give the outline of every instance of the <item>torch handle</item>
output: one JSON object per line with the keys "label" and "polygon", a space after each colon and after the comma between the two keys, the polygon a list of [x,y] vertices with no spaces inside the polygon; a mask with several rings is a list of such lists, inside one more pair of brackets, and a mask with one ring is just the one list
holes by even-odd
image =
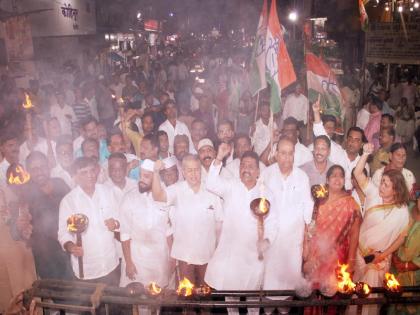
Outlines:
{"label": "torch handle", "polygon": [[[258,229],[258,240],[260,244],[261,244],[264,239],[264,218],[262,217],[258,217],[257,225]],[[258,248],[258,260],[262,261],[264,258],[263,252],[261,247],[259,245]]]}
{"label": "torch handle", "polygon": [[28,141],[31,145],[32,143],[32,136],[33,138],[32,129],[32,118],[31,114],[29,110],[26,110],[26,122],[28,130]]}
{"label": "torch handle", "polygon": [[[84,279],[83,261],[83,257],[81,256],[79,257],[78,258],[78,263],[79,273],[79,277],[80,279]],[[76,233],[76,244],[78,247],[82,247],[82,240],[81,233]]]}

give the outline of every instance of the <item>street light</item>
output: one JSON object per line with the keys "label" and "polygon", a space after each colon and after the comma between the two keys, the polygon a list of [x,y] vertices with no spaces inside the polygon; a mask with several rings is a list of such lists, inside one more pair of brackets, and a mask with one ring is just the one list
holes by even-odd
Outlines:
{"label": "street light", "polygon": [[414,4],[414,8],[418,9],[419,7],[419,2],[415,2]]}
{"label": "street light", "polygon": [[290,21],[295,22],[297,21],[298,17],[298,15],[296,11],[293,11],[289,13],[288,18]]}
{"label": "street light", "polygon": [[401,13],[403,12],[403,7],[404,6],[400,5],[398,7],[398,12]]}
{"label": "street light", "polygon": [[171,11],[169,14],[170,17],[173,17],[174,15],[173,11],[172,13]]}

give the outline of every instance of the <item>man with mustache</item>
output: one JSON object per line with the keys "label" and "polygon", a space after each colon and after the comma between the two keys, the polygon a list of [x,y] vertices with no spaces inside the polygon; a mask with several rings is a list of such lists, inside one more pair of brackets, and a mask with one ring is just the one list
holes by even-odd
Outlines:
{"label": "man with mustache", "polygon": [[[257,220],[250,210],[250,204],[255,198],[265,197],[270,201],[271,207],[275,207],[275,199],[270,189],[258,181],[260,172],[258,155],[252,151],[245,152],[242,156],[240,164],[240,179],[235,178],[227,179],[220,175],[223,159],[229,155],[232,149],[228,143],[221,143],[216,158],[210,167],[206,185],[208,190],[223,198],[224,202],[223,224],[221,229],[220,238],[215,252],[208,265],[204,281],[217,290],[258,290],[261,285],[261,281],[263,277],[264,261],[259,259],[259,255],[274,241],[277,230],[275,216],[270,212],[264,221],[264,239],[259,241],[257,230]],[[228,314],[233,315],[240,314],[237,308],[228,308]],[[259,315],[259,308],[248,309],[248,314]],[[239,301],[239,298],[231,297],[226,297],[226,301]]]}
{"label": "man with mustache", "polygon": [[198,155],[202,166],[201,170],[202,170],[201,174],[203,182],[206,179],[210,166],[215,158],[216,156],[216,152],[214,148],[213,142],[209,139],[208,138],[204,138],[199,141],[198,146]]}
{"label": "man with mustache", "polygon": [[[251,140],[247,135],[243,134],[239,134],[234,141],[234,151],[235,159],[226,165],[222,170],[222,176],[229,178],[235,178],[240,179],[240,162],[242,157],[244,153],[248,151],[252,151],[252,147]],[[262,171],[266,168],[265,164],[260,161],[259,166],[260,171]]]}
{"label": "man with mustache", "polygon": [[308,175],[310,186],[318,184],[326,184],[326,174],[328,170],[333,164],[329,161],[329,157],[331,148],[331,142],[329,138],[323,135],[316,137],[314,141],[313,160],[306,163],[299,167]]}
{"label": "man with mustache", "polygon": [[168,285],[169,279],[169,254],[168,241],[169,221],[167,211],[162,211],[160,205],[153,200],[151,193],[154,165],[156,163],[146,158],[141,165],[140,178],[138,184],[138,189],[134,189],[127,193],[123,199],[120,209],[121,215],[121,239],[124,258],[122,264],[122,273],[120,286],[125,286],[131,282],[139,282],[146,286],[155,281],[160,287],[164,287]]}
{"label": "man with mustache", "polygon": [[218,222],[221,216],[221,206],[219,198],[207,190],[201,179],[201,164],[199,159],[196,155],[186,154],[182,161],[182,170],[185,181],[178,182],[164,189],[161,185],[159,174],[164,164],[160,161],[156,161],[152,188],[152,192],[154,200],[160,202],[165,202],[167,206],[173,206],[173,213],[171,216],[171,222],[173,234],[173,241],[172,248],[170,253],[171,257],[177,260],[181,279],[185,277],[192,281],[196,286],[205,285],[204,278],[208,262],[213,255],[216,245]]}

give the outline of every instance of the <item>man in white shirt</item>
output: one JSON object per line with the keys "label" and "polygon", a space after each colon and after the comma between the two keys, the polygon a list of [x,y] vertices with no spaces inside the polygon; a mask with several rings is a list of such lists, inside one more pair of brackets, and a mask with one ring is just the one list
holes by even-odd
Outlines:
{"label": "man in white shirt", "polygon": [[20,151],[18,139],[16,135],[11,131],[6,130],[2,130],[0,137],[0,149],[2,160],[0,163],[0,187],[7,187],[7,175],[6,177],[7,170],[11,164],[15,163],[19,163],[19,151]]}
{"label": "man in white shirt", "polygon": [[[252,151],[251,142],[250,138],[246,135],[238,135],[234,141],[234,153],[236,158],[225,166],[222,170],[221,175],[227,178],[235,178],[240,179],[240,161],[244,153],[248,151]],[[260,160],[259,165],[260,173],[264,170],[266,166]]]}
{"label": "man in white shirt", "polygon": [[160,172],[161,179],[163,183],[164,183],[166,187],[170,186],[178,182],[179,178],[179,174],[177,166],[177,159],[173,156],[172,156],[162,160],[164,167]]}
{"label": "man in white shirt", "polygon": [[[360,158],[359,152],[366,141],[363,130],[358,127],[350,127],[347,133],[346,142],[346,150],[343,150],[341,146],[333,141],[331,141],[331,146],[330,161],[343,167],[345,171],[345,186],[346,190],[352,190],[351,173]],[[314,121],[313,129],[315,136],[326,135],[331,139],[331,133],[322,125],[320,117],[320,106],[319,102],[313,103]]]}
{"label": "man in white shirt", "polygon": [[164,202],[168,206],[174,206],[173,213],[171,217],[171,223],[173,231],[173,242],[171,252],[171,257],[177,260],[181,279],[185,277],[198,286],[205,284],[204,277],[208,262],[213,255],[216,245],[217,233],[217,223],[221,215],[221,206],[218,197],[206,190],[204,185],[201,180],[201,163],[197,156],[188,154],[182,159],[182,170],[185,181],[179,182],[164,189],[161,187],[159,173],[163,164],[159,161],[155,163],[155,170],[152,189],[154,199],[159,202]]}
{"label": "man in white shirt", "polygon": [[308,100],[305,95],[302,94],[303,90],[301,85],[297,82],[294,93],[290,94],[287,98],[284,107],[282,115],[282,119],[285,120],[289,117],[295,118],[302,126],[307,124],[307,118],[309,108],[309,104]]}
{"label": "man in white shirt", "polygon": [[[271,113],[270,106],[269,102],[264,102],[259,106],[259,110],[260,118],[256,122],[252,132],[251,133],[252,141],[252,145],[256,153],[260,156],[267,147],[269,145],[272,134],[270,130],[269,122]],[[278,129],[277,124],[273,121],[273,129],[276,130]]]}
{"label": "man in white shirt", "polygon": [[198,156],[200,160],[201,164],[201,175],[202,181],[206,180],[209,169],[216,156],[216,151],[215,151],[213,142],[209,139],[208,138],[204,138],[199,141],[198,146]]}
{"label": "man in white shirt", "polygon": [[294,166],[298,167],[313,159],[312,158],[312,154],[310,150],[306,146],[299,142],[299,135],[300,135],[298,122],[293,117],[289,117],[284,121],[283,125],[282,134],[289,139],[295,144],[294,155]]}
{"label": "man in white shirt", "polygon": [[217,140],[216,147],[217,147],[222,143],[230,144],[228,145],[231,150],[230,154],[225,157],[223,161],[224,166],[232,161],[233,161],[234,151],[233,141],[235,137],[235,132],[233,123],[229,120],[221,120],[223,121],[219,121],[217,128]]}
{"label": "man in white shirt", "polygon": [[[259,259],[259,255],[263,253],[275,239],[277,231],[275,215],[270,211],[264,221],[264,236],[262,240],[258,238],[257,219],[251,211],[250,204],[254,199],[264,197],[270,202],[272,208],[276,207],[276,201],[271,191],[258,181],[259,173],[259,158],[255,152],[249,151],[242,156],[240,168],[240,179],[225,179],[220,174],[223,159],[230,154],[231,150],[228,143],[222,143],[218,149],[217,157],[210,168],[206,185],[208,190],[223,198],[224,204],[223,223],[219,241],[215,252],[208,265],[205,277],[206,283],[217,290],[257,290],[261,288],[264,269],[264,261]],[[240,314],[238,309],[228,308],[228,313],[232,315]],[[248,309],[248,314],[259,315],[259,309]],[[226,301],[238,301],[239,298],[227,298]]]}
{"label": "man in white shirt", "polygon": [[137,182],[132,179],[127,177],[128,168],[128,164],[126,156],[122,153],[112,153],[108,159],[108,174],[109,178],[105,181],[105,185],[109,187],[112,191],[114,195],[117,205],[120,205],[123,199],[124,195],[133,189],[137,188]]}
{"label": "man in white shirt", "polygon": [[167,133],[169,141],[169,151],[172,155],[174,152],[174,139],[176,135],[186,135],[188,138],[190,147],[192,148],[192,142],[190,132],[187,125],[177,120],[177,110],[176,105],[174,101],[169,99],[165,102],[164,107],[164,113],[167,118],[168,119],[159,126],[159,130],[163,130]]}
{"label": "man in white shirt", "polygon": [[[301,267],[302,263],[303,243],[304,237],[305,225],[311,222],[313,207],[313,203],[310,192],[309,179],[305,173],[294,165],[294,155],[295,145],[290,138],[282,136],[277,144],[276,163],[266,168],[261,177],[267,187],[272,191],[276,193],[276,204],[269,209],[278,217],[277,224],[278,231],[276,238],[268,250],[266,256],[266,262],[263,286],[265,290],[271,290],[294,289],[302,284],[304,280]],[[271,310],[265,309],[266,313],[271,313]],[[280,310],[281,313],[286,310]]]}
{"label": "man in white shirt", "polygon": [[73,148],[74,154],[78,154],[77,153],[81,148],[81,146],[84,140],[88,138],[98,139],[98,130],[97,126],[98,124],[97,120],[93,118],[89,118],[82,122],[80,127],[81,133],[81,135],[75,139],[74,138],[73,144]]}
{"label": "man in white shirt", "polygon": [[76,185],[76,184],[71,174],[71,168],[74,160],[73,149],[73,143],[69,140],[63,139],[58,141],[56,145],[57,163],[55,167],[51,171],[51,177],[61,178],[72,190]]}
{"label": "man in white shirt", "polygon": [[[114,231],[118,229],[120,224],[118,220],[117,206],[113,195],[107,187],[97,183],[98,172],[96,163],[93,159],[82,157],[75,160],[73,167],[73,173],[78,186],[68,193],[63,199],[60,204],[59,215],[59,220],[58,239],[64,250],[71,254],[71,262],[74,274],[78,279],[99,282],[115,286],[119,285],[120,271],[119,262],[116,245],[114,238]],[[67,222],[68,218],[75,214],[85,214],[89,220],[86,231],[82,235],[83,245],[79,247],[76,243],[76,235],[69,232]],[[78,260],[79,256],[83,258],[84,277],[82,279],[79,274]]]}
{"label": "man in white shirt", "polygon": [[334,164],[338,164],[345,168],[345,152],[343,148],[339,144],[332,140],[334,135],[337,122],[336,118],[331,115],[324,115],[321,120],[320,106],[318,102],[317,102],[312,105],[314,115],[313,132],[316,137],[322,135],[327,135],[331,142],[331,150],[329,160]]}
{"label": "man in white shirt", "polygon": [[142,164],[138,189],[133,189],[125,195],[120,208],[121,222],[121,238],[124,256],[121,281],[119,285],[124,286],[133,281],[139,282],[146,286],[153,282],[157,283],[160,287],[164,287],[168,285],[170,272],[169,263],[169,256],[170,230],[168,212],[164,207],[153,200],[151,192],[153,178],[154,162],[147,159]]}
{"label": "man in white shirt", "polygon": [[57,91],[56,96],[56,103],[51,105],[50,109],[50,113],[51,117],[54,117],[58,119],[63,134],[68,135],[72,135],[72,126],[76,121],[76,117],[72,107],[65,103],[65,97],[63,93]]}

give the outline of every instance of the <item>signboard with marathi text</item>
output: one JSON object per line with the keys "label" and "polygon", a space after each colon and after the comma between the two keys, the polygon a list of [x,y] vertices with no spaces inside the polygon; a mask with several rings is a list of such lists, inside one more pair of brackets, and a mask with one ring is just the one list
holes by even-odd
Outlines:
{"label": "signboard with marathi text", "polygon": [[21,11],[28,11],[35,10],[48,9],[50,10],[34,14],[30,14],[29,17],[32,27],[32,34],[34,37],[57,36],[88,35],[96,33],[96,19],[95,0],[62,0],[58,1],[46,0],[24,0],[20,3],[21,7]]}
{"label": "signboard with marathi text", "polygon": [[386,63],[407,64],[420,64],[420,23],[406,23],[404,28],[402,24],[396,23],[372,23],[366,35],[366,61],[372,63]]}

